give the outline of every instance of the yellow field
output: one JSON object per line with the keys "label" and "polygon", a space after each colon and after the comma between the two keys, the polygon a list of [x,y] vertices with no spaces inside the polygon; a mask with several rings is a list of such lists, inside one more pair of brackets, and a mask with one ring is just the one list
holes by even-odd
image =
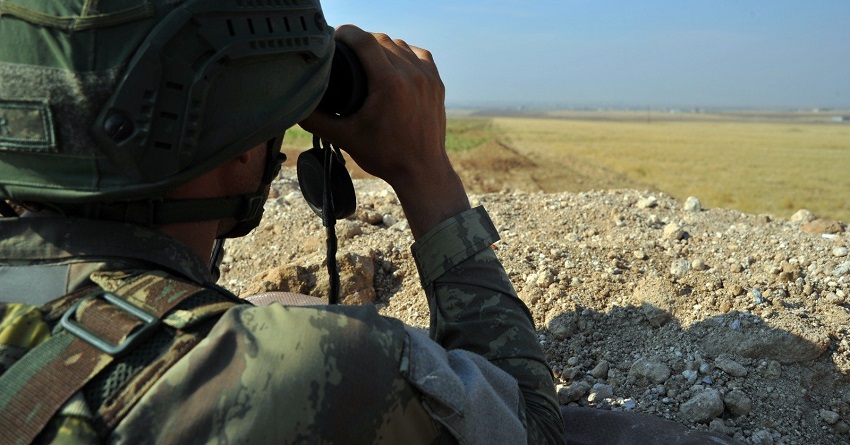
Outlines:
{"label": "yellow field", "polygon": [[653,120],[649,117],[636,114],[627,119],[622,116],[577,120],[565,116],[557,118],[496,117],[493,121],[503,141],[523,154],[540,157],[563,156],[608,169],[682,200],[692,194],[700,199],[704,207],[732,208],[751,213],[769,213],[785,219],[801,208],[808,208],[821,217],[850,221],[850,123],[813,122],[807,118],[752,122],[739,118]]}

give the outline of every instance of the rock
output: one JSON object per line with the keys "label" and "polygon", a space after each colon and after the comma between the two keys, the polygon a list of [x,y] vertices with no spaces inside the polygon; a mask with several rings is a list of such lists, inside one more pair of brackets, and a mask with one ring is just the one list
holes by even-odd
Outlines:
{"label": "rock", "polygon": [[636,305],[640,305],[642,311],[653,327],[660,327],[667,323],[674,315],[676,290],[670,281],[659,277],[647,277],[638,282],[631,296],[631,301]]}
{"label": "rock", "polygon": [[609,399],[613,397],[613,388],[609,385],[604,384],[600,383],[596,383],[591,387],[590,392],[588,396],[588,402],[593,403],[598,403],[605,399]]}
{"label": "rock", "polygon": [[836,257],[843,257],[848,255],[848,248],[846,247],[837,247],[832,250],[832,255]]}
{"label": "rock", "polygon": [[651,196],[640,199],[636,204],[637,208],[642,209],[655,208],[658,204],[658,199],[652,196]]}
{"label": "rock", "polygon": [[835,221],[820,219],[816,219],[807,223],[806,223],[801,226],[802,231],[811,235],[834,234],[843,233],[845,229],[842,223]]}
{"label": "rock", "polygon": [[695,197],[691,196],[686,199],[684,206],[684,210],[688,212],[692,212],[699,213],[702,209],[700,201]]}
{"label": "rock", "polygon": [[812,360],[820,356],[828,348],[830,341],[828,331],[821,326],[814,324],[811,320],[789,313],[782,313],[773,318],[772,323],[781,324],[782,328],[776,329],[764,326],[752,327],[748,329],[742,328],[738,330],[726,329],[718,329],[707,332],[702,343],[705,352],[718,356],[725,353],[749,358],[775,360],[781,363],[788,364]]}
{"label": "rock", "polygon": [[750,438],[750,443],[757,445],[774,445],[775,441],[774,441],[773,436],[769,431],[765,430],[756,430]]}
{"label": "rock", "polygon": [[670,269],[670,274],[676,277],[683,277],[691,268],[691,264],[688,260],[683,258],[679,258],[671,262]]}
{"label": "rock", "polygon": [[565,404],[578,401],[590,390],[590,385],[582,380],[577,382],[574,382],[568,386],[564,385],[558,385],[556,389],[560,404]]}
{"label": "rock", "polygon": [[610,365],[608,361],[602,360],[589,372],[594,378],[601,379],[607,379]]}
{"label": "rock", "polygon": [[665,310],[655,306],[645,301],[641,306],[641,309],[649,322],[652,326],[657,328],[664,325],[672,318],[672,314],[671,314]]}
{"label": "rock", "polygon": [[796,223],[807,223],[812,221],[815,219],[815,215],[810,211],[806,209],[800,209],[795,213],[791,216],[790,221]]}
{"label": "rock", "polygon": [[699,271],[703,271],[708,269],[709,268],[703,260],[699,258],[695,259],[691,262],[691,268],[694,270]]}
{"label": "rock", "polygon": [[548,269],[544,269],[546,270],[541,271],[536,275],[535,280],[535,285],[540,288],[546,289],[554,282],[556,277],[552,271]]}
{"label": "rock", "polygon": [[347,240],[355,237],[362,234],[362,230],[358,221],[348,220],[342,220],[337,223],[337,235],[340,240]]}
{"label": "rock", "polygon": [[722,414],[724,410],[724,405],[718,390],[708,389],[697,394],[680,406],[680,413],[684,418],[697,423],[708,423]]}
{"label": "rock", "polygon": [[560,340],[564,340],[569,338],[576,332],[578,325],[575,314],[569,313],[561,314],[551,318],[547,323],[547,327],[550,333],[556,338]]}
{"label": "rock", "polygon": [[681,226],[678,223],[672,222],[666,225],[662,230],[662,234],[664,238],[672,240],[680,240],[684,238],[685,232]]}
{"label": "rock", "polygon": [[[362,305],[375,303],[377,296],[374,285],[375,271],[375,252],[371,251],[366,255],[354,253],[344,253],[337,256],[337,261],[340,278],[340,302],[347,305]],[[324,295],[328,295],[330,291],[329,278],[323,265],[322,272],[317,274],[317,280],[316,291]]]}
{"label": "rock", "polygon": [[627,381],[631,383],[642,383],[646,382],[656,384],[664,383],[671,376],[671,371],[669,367],[661,362],[642,358],[636,361],[631,367],[628,374]]}
{"label": "rock", "polygon": [[727,426],[723,420],[719,418],[714,418],[710,423],[708,429],[712,432],[728,436],[732,436],[736,430]]}
{"label": "rock", "polygon": [[387,227],[390,227],[396,224],[398,221],[393,215],[389,214],[386,214],[382,216],[382,220],[383,224]]}
{"label": "rock", "polygon": [[837,267],[833,270],[832,275],[836,277],[840,277],[850,272],[850,262],[845,262]]}
{"label": "rock", "polygon": [[840,419],[840,415],[836,412],[824,409],[821,409],[819,412],[820,418],[825,422],[830,425],[835,425]]}
{"label": "rock", "polygon": [[768,362],[765,372],[766,377],[773,379],[777,379],[781,377],[782,373],[782,369],[781,365],[778,361],[772,360]]}
{"label": "rock", "polygon": [[296,264],[288,264],[275,268],[271,269],[254,276],[241,294],[242,297],[267,292],[291,292],[303,294],[310,294],[316,280],[315,274],[306,268]]}
{"label": "rock", "polygon": [[723,397],[723,402],[726,408],[733,416],[740,417],[748,415],[752,409],[752,401],[743,391],[737,390],[732,390]]}
{"label": "rock", "polygon": [[715,359],[715,366],[730,375],[737,377],[743,377],[747,375],[747,369],[742,365],[732,359],[732,357],[726,354],[722,354]]}

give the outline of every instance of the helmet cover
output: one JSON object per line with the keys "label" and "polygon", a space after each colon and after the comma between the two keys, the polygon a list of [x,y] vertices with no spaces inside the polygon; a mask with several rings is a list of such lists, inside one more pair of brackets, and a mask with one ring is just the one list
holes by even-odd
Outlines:
{"label": "helmet cover", "polygon": [[320,100],[326,88],[333,52],[333,29],[326,24],[318,0],[130,0],[98,3],[96,12],[87,0],[47,1],[6,0],[0,3],[0,199],[49,203],[87,203],[153,199],[260,144],[283,134],[286,129],[306,117]]}

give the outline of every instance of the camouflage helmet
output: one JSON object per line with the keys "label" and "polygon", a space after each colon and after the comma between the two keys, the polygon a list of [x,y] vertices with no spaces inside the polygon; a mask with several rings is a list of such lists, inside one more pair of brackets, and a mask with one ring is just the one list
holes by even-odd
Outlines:
{"label": "camouflage helmet", "polygon": [[333,29],[326,24],[318,0],[131,0],[104,2],[86,0],[5,0],[0,2],[0,199],[58,204],[149,201],[262,143],[279,136],[311,112],[326,89],[334,48]]}

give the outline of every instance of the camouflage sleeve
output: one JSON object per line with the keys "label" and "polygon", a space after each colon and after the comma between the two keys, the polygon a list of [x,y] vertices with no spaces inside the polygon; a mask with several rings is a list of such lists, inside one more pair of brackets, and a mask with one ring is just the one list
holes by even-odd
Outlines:
{"label": "camouflage sleeve", "polygon": [[431,338],[447,350],[465,350],[480,355],[515,378],[524,399],[518,414],[526,423],[528,444],[565,443],[565,436],[551,373],[538,342],[531,315],[525,305],[518,297],[505,271],[490,246],[499,239],[496,229],[485,210],[479,207],[462,213],[442,223],[430,231],[413,245],[412,250],[431,309]]}

